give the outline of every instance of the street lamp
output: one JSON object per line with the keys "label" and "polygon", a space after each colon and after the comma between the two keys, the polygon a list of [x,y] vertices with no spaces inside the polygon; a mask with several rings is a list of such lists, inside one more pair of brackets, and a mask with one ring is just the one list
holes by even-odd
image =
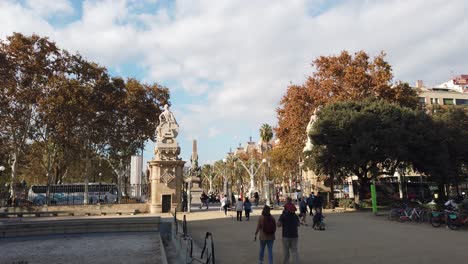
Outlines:
{"label": "street lamp", "polygon": [[[224,181],[223,186],[223,192],[227,197],[227,187],[228,187],[226,171],[227,167],[227,160],[226,158],[222,158],[224,159],[222,160],[225,166],[224,165],[223,177]],[[230,198],[231,197],[228,197],[228,201]]]}
{"label": "street lamp", "polygon": [[[270,206],[270,191],[269,174],[267,177],[265,170],[264,172],[264,185],[266,200],[266,205],[269,206]],[[263,160],[262,158],[262,163],[267,166],[268,166],[268,175],[270,171],[270,166],[269,159],[268,161],[265,157]]]}
{"label": "street lamp", "polygon": [[0,166],[0,172],[3,172],[6,168],[4,166]]}

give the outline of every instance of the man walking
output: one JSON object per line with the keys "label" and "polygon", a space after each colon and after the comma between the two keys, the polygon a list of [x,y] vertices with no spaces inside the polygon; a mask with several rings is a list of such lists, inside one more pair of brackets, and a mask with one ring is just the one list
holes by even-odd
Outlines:
{"label": "man walking", "polygon": [[307,204],[309,208],[309,214],[312,215],[313,213],[313,206],[315,197],[314,192],[312,192],[307,200]]}
{"label": "man walking", "polygon": [[300,221],[298,217],[295,213],[297,209],[293,203],[291,197],[287,197],[283,212],[278,221],[278,227],[282,227],[282,232],[283,240],[282,238],[283,246],[283,264],[287,264],[291,254],[292,263],[299,264],[297,248],[298,250],[298,226],[300,225]]}

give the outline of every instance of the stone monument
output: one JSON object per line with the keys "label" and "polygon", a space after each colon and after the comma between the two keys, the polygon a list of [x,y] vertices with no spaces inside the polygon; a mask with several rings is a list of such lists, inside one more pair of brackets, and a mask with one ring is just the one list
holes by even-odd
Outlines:
{"label": "stone monument", "polygon": [[176,138],[179,131],[179,126],[173,114],[169,109],[168,105],[164,105],[164,110],[159,117],[159,124],[156,129],[156,143],[154,151],[155,153],[153,160],[149,161],[149,166],[151,186],[151,194],[150,213],[155,213],[168,212],[174,209],[181,210],[181,194],[183,178],[183,166],[186,163],[179,158],[180,148]]}
{"label": "stone monument", "polygon": [[[190,197],[196,201],[200,198],[203,191],[202,188],[201,169],[199,165],[198,165],[197,142],[196,140],[193,140],[193,146],[191,160],[191,166],[189,170],[189,172],[187,176],[184,180],[187,184],[187,196]],[[188,212],[190,212],[191,204],[190,200],[189,199],[188,208]]]}

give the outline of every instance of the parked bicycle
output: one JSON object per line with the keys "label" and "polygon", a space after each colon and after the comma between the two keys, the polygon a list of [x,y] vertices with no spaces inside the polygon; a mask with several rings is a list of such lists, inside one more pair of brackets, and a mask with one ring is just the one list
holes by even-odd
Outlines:
{"label": "parked bicycle", "polygon": [[445,223],[446,216],[447,212],[443,211],[433,211],[430,216],[430,220],[429,220],[432,226],[436,228],[440,227],[443,223]]}
{"label": "parked bicycle", "polygon": [[463,214],[455,212],[452,212],[448,214],[447,222],[447,226],[451,229],[454,230],[459,229],[459,228],[464,226],[464,224],[468,222],[468,215]]}

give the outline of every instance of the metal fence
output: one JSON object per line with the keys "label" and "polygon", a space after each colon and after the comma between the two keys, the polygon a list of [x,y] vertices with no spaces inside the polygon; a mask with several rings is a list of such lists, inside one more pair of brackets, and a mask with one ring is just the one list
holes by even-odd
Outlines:
{"label": "metal fence", "polygon": [[13,195],[11,195],[11,189],[4,187],[0,189],[0,206],[17,206],[68,205],[101,204],[117,204],[146,203],[150,198],[150,189],[148,184],[123,184],[119,185],[110,183],[70,183],[72,184],[48,185],[18,186],[14,188]]}
{"label": "metal fence", "polygon": [[[215,264],[215,253],[214,242],[212,233],[207,232],[204,238],[203,247],[200,252],[194,252],[194,247],[195,247],[192,236],[190,235],[185,214],[183,216],[183,220],[181,221],[177,219],[177,211],[174,211],[173,236],[174,242],[181,257],[186,264],[193,263]],[[182,232],[179,232],[179,225],[183,226],[182,227]]]}

